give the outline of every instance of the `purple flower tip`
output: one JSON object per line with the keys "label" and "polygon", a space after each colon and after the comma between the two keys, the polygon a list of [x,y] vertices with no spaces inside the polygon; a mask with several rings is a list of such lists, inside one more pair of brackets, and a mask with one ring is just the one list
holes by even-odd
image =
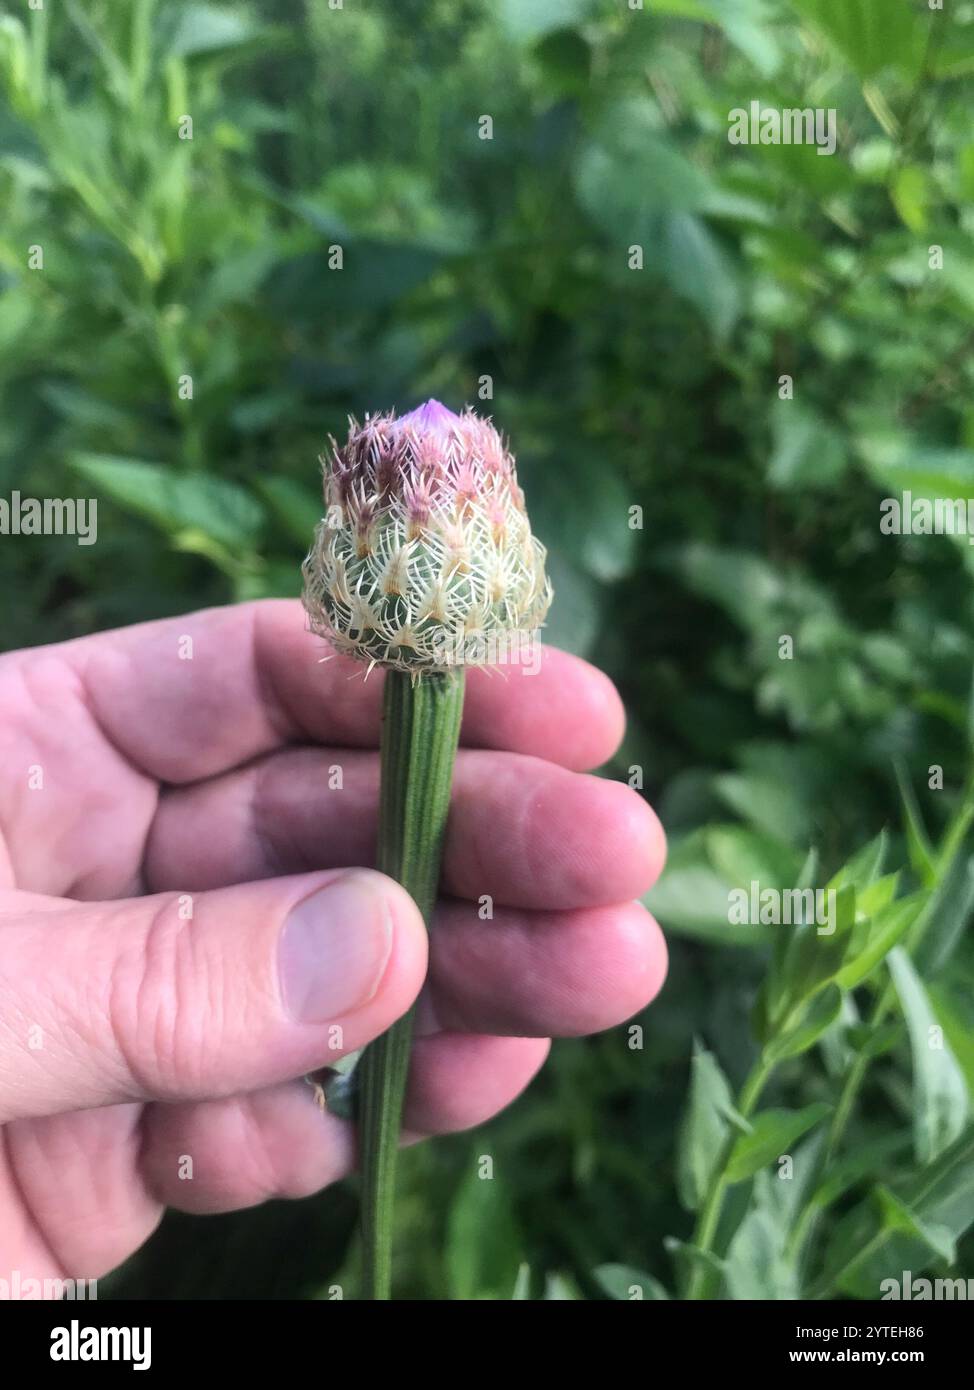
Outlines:
{"label": "purple flower tip", "polygon": [[413,428],[419,432],[448,434],[461,424],[460,417],[436,400],[432,399],[395,421],[399,428]]}

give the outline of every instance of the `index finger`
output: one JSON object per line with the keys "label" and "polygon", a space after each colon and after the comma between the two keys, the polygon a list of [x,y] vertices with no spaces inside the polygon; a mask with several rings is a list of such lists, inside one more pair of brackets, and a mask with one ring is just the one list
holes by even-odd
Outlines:
{"label": "index finger", "polygon": [[[86,700],[102,732],[131,763],[153,777],[175,784],[218,774],[286,743],[324,742],[355,747],[371,747],[378,743],[384,674],[378,667],[365,679],[365,665],[333,654],[324,642],[308,633],[303,609],[297,600],[262,600],[134,626],[79,639],[45,651],[63,657],[80,678]],[[625,719],[621,700],[609,679],[582,659],[539,644],[541,659],[531,665],[469,670],[461,741],[468,746],[509,750],[544,758],[577,771],[599,766],[619,747]]]}

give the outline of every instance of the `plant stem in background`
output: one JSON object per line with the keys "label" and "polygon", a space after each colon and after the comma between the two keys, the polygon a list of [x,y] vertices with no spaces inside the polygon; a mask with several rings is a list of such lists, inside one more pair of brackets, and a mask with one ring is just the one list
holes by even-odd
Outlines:
{"label": "plant stem in background", "polygon": [[[930,897],[907,939],[908,950],[914,953],[943,905],[941,893],[974,823],[974,779],[969,779],[958,807],[944,833],[940,847],[931,845],[922,827],[915,823],[911,797],[904,797],[916,857],[923,861],[918,870]],[[720,1275],[705,1262],[713,1254],[729,1184],[728,1169],[740,1132],[732,1126],[717,1156],[707,1196],[701,1208],[691,1242],[696,1252],[684,1283],[686,1299],[707,1299],[716,1296]],[[866,1051],[856,1055],[847,1071],[809,1187],[812,1198],[839,1149],[873,1059]],[[762,1051],[753,1067],[734,1106],[738,1118],[749,1121],[776,1067]],[[811,1199],[797,1218],[788,1243],[789,1256],[801,1269],[807,1262],[808,1251],[824,1212]],[[893,982],[886,981],[876,998],[868,1019],[869,1030],[875,1031],[895,1009],[897,997]],[[828,1297],[830,1286],[821,1280],[806,1291],[809,1298]]]}
{"label": "plant stem in background", "polygon": [[[942,908],[941,894],[946,881],[974,823],[974,779],[968,779],[958,808],[947,825],[939,850],[930,844],[923,829],[918,823],[912,791],[905,779],[901,778],[901,790],[911,831],[927,861],[922,871],[924,886],[932,893],[926,909],[918,919],[908,941],[911,954],[916,952],[937,911]],[[873,1059],[867,1051],[855,1056],[846,1074],[816,1169],[812,1190],[818,1185],[839,1149]],[[805,1260],[823,1214],[822,1209],[810,1203],[801,1213],[789,1243],[789,1253],[800,1263]],[[887,981],[877,997],[868,1018],[870,1031],[876,1031],[895,1008],[897,996],[892,981]]]}
{"label": "plant stem in background", "polygon": [[[416,901],[428,926],[436,896],[464,694],[463,671],[424,675],[418,679],[397,669],[386,672],[381,747],[381,780],[377,867],[403,885]],[[363,1274],[365,1296],[376,1301],[390,1298],[392,1228],[395,1174],[403,1099],[408,1071],[412,1026],[412,1010],[365,1050],[360,1065],[359,1133],[363,1182],[362,1202]]]}
{"label": "plant stem in background", "polygon": [[[708,1197],[701,1209],[692,1241],[693,1246],[704,1256],[711,1255],[717,1234],[728,1184],[727,1169],[740,1132],[731,1127],[717,1161]],[[737,1114],[746,1121],[756,1108],[775,1066],[762,1055],[758,1058],[742,1088],[736,1107]],[[713,1297],[715,1279],[713,1271],[707,1269],[702,1259],[695,1257],[686,1283],[685,1298],[689,1300]]]}

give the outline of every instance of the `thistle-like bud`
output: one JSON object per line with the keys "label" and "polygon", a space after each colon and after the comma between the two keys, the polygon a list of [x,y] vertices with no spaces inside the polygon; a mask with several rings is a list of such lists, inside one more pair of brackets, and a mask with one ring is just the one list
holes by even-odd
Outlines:
{"label": "thistle-like bud", "polygon": [[323,460],[326,514],[317,526],[312,549],[304,564],[304,602],[312,629],[341,652],[367,662],[419,673],[495,661],[514,637],[531,636],[542,624],[553,594],[544,567],[545,549],[532,535],[512,456],[492,424],[468,409],[458,416],[432,399],[409,414],[368,416],[362,426],[351,420],[348,440],[342,449],[331,439],[331,455]]}

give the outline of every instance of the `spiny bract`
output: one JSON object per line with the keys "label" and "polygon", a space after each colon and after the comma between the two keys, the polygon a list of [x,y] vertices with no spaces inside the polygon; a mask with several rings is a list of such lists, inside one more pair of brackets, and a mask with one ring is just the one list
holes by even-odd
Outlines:
{"label": "spiny bract", "polygon": [[531,637],[543,622],[553,595],[544,566],[545,548],[533,537],[511,455],[494,426],[468,408],[459,416],[432,400],[398,420],[393,413],[366,417],[361,427],[353,420],[343,449],[332,438],[330,456],[323,459],[326,514],[317,526],[312,550],[304,563],[304,602],[313,631],[328,638],[336,650],[364,661],[417,673],[506,660],[516,638]]}

